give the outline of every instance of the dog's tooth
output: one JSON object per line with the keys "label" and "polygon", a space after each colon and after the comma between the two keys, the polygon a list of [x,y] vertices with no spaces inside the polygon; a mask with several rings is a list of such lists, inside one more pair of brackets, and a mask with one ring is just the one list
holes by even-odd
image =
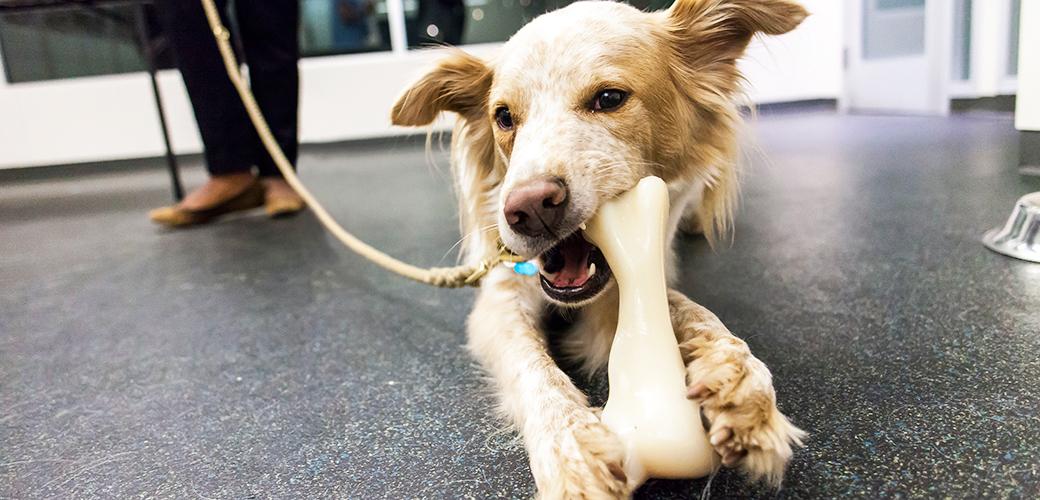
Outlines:
{"label": "dog's tooth", "polygon": [[579,229],[583,231],[587,230],[587,226],[584,222],[579,225]]}
{"label": "dog's tooth", "polygon": [[589,272],[588,274],[590,278],[595,275],[596,271],[596,265],[595,263],[591,263],[589,267]]}

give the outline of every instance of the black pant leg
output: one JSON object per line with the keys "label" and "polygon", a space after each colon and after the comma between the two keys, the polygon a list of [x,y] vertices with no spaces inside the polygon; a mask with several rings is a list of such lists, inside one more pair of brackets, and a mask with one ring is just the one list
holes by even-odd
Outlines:
{"label": "black pant leg", "polygon": [[[193,0],[160,0],[156,4],[166,34],[174,50],[180,71],[190,98],[205,148],[207,167],[211,175],[216,175],[248,171],[256,164],[259,140],[242,104],[227,75],[211,30],[208,25],[200,2]],[[216,4],[223,16],[226,11],[227,0],[217,0]],[[225,18],[224,25],[231,26]]]}
{"label": "black pant leg", "polygon": [[[290,162],[295,166],[298,151],[299,57],[299,36],[300,8],[298,0],[236,0],[235,7],[245,58],[249,68],[251,88],[273,134]],[[264,150],[258,155],[257,165],[261,176],[281,176],[270,157]]]}

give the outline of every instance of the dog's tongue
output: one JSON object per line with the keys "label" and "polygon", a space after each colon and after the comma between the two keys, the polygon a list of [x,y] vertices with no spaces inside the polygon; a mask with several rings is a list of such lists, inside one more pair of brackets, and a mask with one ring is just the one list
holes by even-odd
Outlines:
{"label": "dog's tongue", "polygon": [[591,247],[582,237],[570,238],[563,242],[559,248],[564,260],[564,265],[553,281],[553,286],[559,288],[577,288],[585,284],[589,278],[589,265],[588,260]]}

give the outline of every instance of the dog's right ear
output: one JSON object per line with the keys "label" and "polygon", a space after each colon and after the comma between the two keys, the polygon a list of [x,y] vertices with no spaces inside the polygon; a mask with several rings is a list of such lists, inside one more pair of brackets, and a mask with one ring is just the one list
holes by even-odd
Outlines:
{"label": "dog's right ear", "polygon": [[421,78],[402,94],[392,109],[391,118],[393,124],[404,126],[420,126],[430,124],[442,110],[454,112],[466,118],[482,117],[485,112],[487,97],[491,86],[493,72],[483,61],[460,50],[455,50],[451,55],[441,60],[436,67]]}

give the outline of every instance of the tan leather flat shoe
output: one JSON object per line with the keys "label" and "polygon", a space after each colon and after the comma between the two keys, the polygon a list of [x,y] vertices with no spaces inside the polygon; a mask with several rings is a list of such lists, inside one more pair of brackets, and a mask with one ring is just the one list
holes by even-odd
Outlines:
{"label": "tan leather flat shoe", "polygon": [[182,208],[175,205],[155,209],[149,212],[149,217],[153,222],[170,227],[184,227],[208,223],[221,216],[234,212],[256,208],[264,204],[264,188],[260,182],[254,182],[242,192],[218,204],[208,208],[195,210]]}
{"label": "tan leather flat shoe", "polygon": [[278,218],[292,216],[306,208],[306,204],[302,199],[295,195],[280,195],[272,196],[268,193],[265,203],[265,211],[268,216],[272,218]]}

